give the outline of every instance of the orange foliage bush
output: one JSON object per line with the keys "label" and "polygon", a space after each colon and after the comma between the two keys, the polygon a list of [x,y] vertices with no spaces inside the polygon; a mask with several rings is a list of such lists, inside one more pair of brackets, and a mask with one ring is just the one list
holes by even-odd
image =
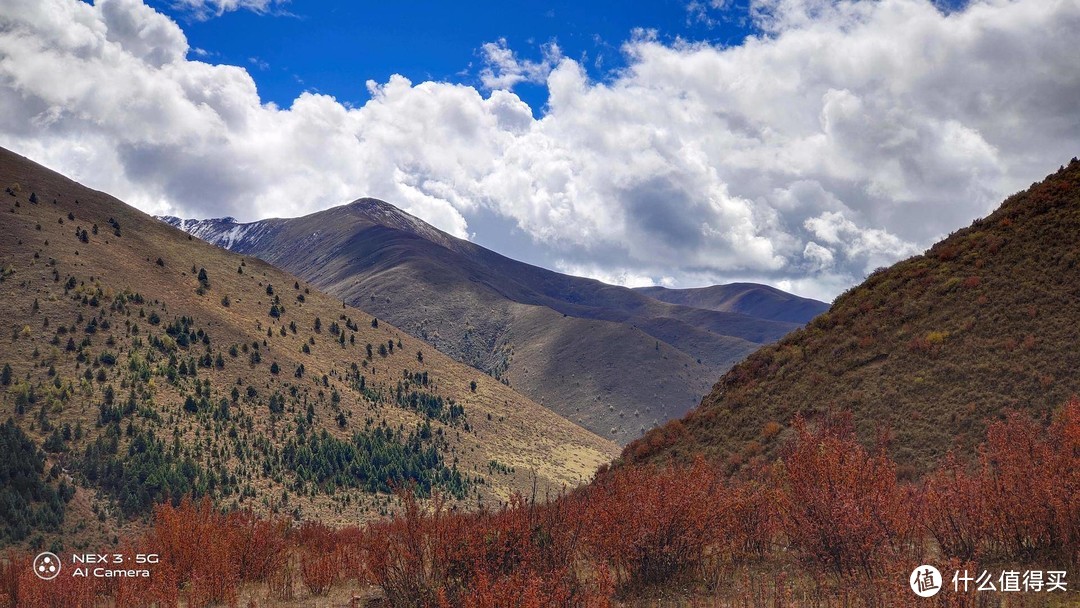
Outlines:
{"label": "orange foliage bush", "polygon": [[233,530],[233,539],[241,549],[239,553],[239,568],[243,581],[265,581],[274,573],[284,567],[288,557],[288,536],[290,532],[290,522],[283,518],[263,519],[247,511],[231,514],[228,523]]}
{"label": "orange foliage bush", "polygon": [[341,556],[345,553],[341,550],[337,532],[321,522],[306,522],[296,531],[296,540],[300,553],[300,570],[301,580],[310,593],[317,596],[326,595],[334,583],[341,578],[342,570]]}
{"label": "orange foliage bush", "polygon": [[924,520],[945,555],[965,560],[986,557],[1024,563],[1041,560],[1072,564],[1080,562],[1080,429],[1080,401],[1074,399],[1065,405],[1046,429],[1027,417],[1015,412],[987,427],[987,440],[982,448],[975,473],[968,473],[952,455],[926,482],[927,503]]}
{"label": "orange foliage bush", "polygon": [[777,506],[784,536],[817,567],[823,568],[839,576],[860,576],[871,579],[880,576],[890,562],[914,549],[917,499],[897,483],[895,464],[881,451],[870,454],[857,442],[848,415],[826,420],[816,432],[811,432],[804,420],[797,418],[793,424],[797,437],[783,460],[783,469],[777,481],[779,493]]}
{"label": "orange foliage bush", "polygon": [[1009,558],[1030,560],[1035,558],[1064,559],[1076,564],[1080,547],[1080,449],[1080,401],[1073,399],[1063,409],[1047,429],[1043,429],[1029,418],[1018,413],[1011,413],[1006,420],[988,426],[986,445],[980,456],[980,485],[990,520],[988,536],[993,551]]}
{"label": "orange foliage bush", "polygon": [[161,561],[171,566],[178,583],[188,587],[187,599],[190,606],[205,606],[215,603],[235,604],[241,578],[241,556],[244,549],[238,526],[230,525],[230,517],[215,510],[207,498],[197,503],[186,499],[177,507],[163,505],[155,509],[155,523],[150,542],[160,556]]}
{"label": "orange foliage bush", "polygon": [[364,542],[371,576],[383,589],[392,605],[443,606],[605,606],[612,590],[603,575],[587,582],[578,562],[584,520],[581,514],[582,501],[573,497],[565,497],[540,506],[517,495],[512,497],[509,505],[497,511],[466,514],[448,514],[440,497],[434,499],[426,512],[411,494],[401,494],[404,510],[389,521],[370,525]]}
{"label": "orange foliage bush", "polygon": [[707,549],[726,537],[728,525],[723,506],[728,500],[726,489],[716,469],[699,458],[693,465],[658,468],[650,466],[623,468],[597,480],[586,492],[587,536],[589,552],[595,560],[610,566],[620,588],[664,582],[689,573],[702,564]]}
{"label": "orange foliage bush", "polygon": [[0,559],[0,608],[13,608],[16,606],[18,597],[18,573],[23,569],[29,567],[24,556],[17,554],[13,552],[9,552],[5,559]]}
{"label": "orange foliage bush", "polygon": [[968,474],[953,454],[949,454],[942,466],[926,479],[924,491],[926,504],[922,522],[934,539],[945,556],[958,558],[965,561],[974,559],[980,552],[982,542],[986,539],[990,523],[979,476]]}
{"label": "orange foliage bush", "polygon": [[51,581],[43,581],[34,575],[32,568],[28,566],[20,570],[19,577],[19,588],[17,601],[14,605],[20,608],[92,608],[95,604],[98,593],[99,583],[98,579],[84,577],[60,576]]}
{"label": "orange foliage bush", "polygon": [[333,553],[326,553],[317,551],[305,550],[301,554],[301,580],[312,595],[321,596],[326,595],[338,577],[338,565],[337,556]]}
{"label": "orange foliage bush", "polygon": [[393,515],[390,521],[372,524],[364,541],[369,569],[375,580],[383,589],[392,605],[432,606],[439,602],[439,592],[445,588],[447,579],[445,552],[452,549],[449,544],[449,526],[444,508],[444,499],[438,495],[433,498],[431,512],[425,515],[420,504],[410,492],[400,496],[404,503],[403,513]]}

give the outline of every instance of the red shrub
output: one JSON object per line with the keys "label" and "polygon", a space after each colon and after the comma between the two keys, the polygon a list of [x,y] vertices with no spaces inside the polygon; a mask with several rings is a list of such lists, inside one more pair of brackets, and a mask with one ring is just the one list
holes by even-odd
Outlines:
{"label": "red shrub", "polygon": [[0,559],[0,608],[16,608],[18,601],[19,580],[18,573],[22,570],[30,567],[26,556],[10,551],[5,558]]}
{"label": "red shrub", "polygon": [[185,499],[177,508],[162,504],[155,511],[155,526],[151,534],[151,546],[156,547],[162,561],[171,566],[179,584],[189,583],[188,603],[193,606],[203,606],[212,603],[235,603],[241,578],[241,556],[243,549],[238,527],[230,524],[230,518],[215,510],[207,498],[197,503]]}
{"label": "red shrub", "polygon": [[588,568],[579,563],[579,546],[585,521],[581,515],[582,501],[574,497],[564,497],[544,505],[537,505],[519,496],[512,497],[509,505],[498,511],[463,514],[446,513],[441,498],[435,497],[427,511],[410,495],[401,495],[405,509],[390,521],[369,525],[364,543],[370,575],[383,589],[392,605],[439,606],[604,606],[612,590],[601,576],[591,583],[584,578]]}
{"label": "red shrub", "polygon": [[[607,591],[598,596],[596,587],[586,582],[577,566],[587,521],[584,514],[584,504],[580,497],[566,496],[541,506],[516,494],[506,507],[497,512],[464,517],[473,521],[466,536],[458,537],[451,574],[461,572],[451,583],[461,586],[461,591],[452,590],[451,599],[459,598],[461,605],[468,606],[479,600],[474,594],[482,590],[504,599],[503,605],[526,605],[535,600],[546,606],[574,606],[587,605],[609,595]],[[506,600],[515,596],[523,599],[507,604]]]}
{"label": "red shrub", "polygon": [[239,548],[239,570],[244,581],[265,581],[276,571],[283,567],[288,558],[288,540],[290,533],[290,522],[284,518],[262,519],[249,511],[231,513],[228,524],[233,531],[233,538]]}
{"label": "red shrub", "polygon": [[91,577],[75,577],[63,573],[52,580],[46,581],[37,578],[29,564],[31,560],[27,559],[19,563],[17,586],[18,590],[15,605],[19,608],[93,608],[100,590],[99,580]]}
{"label": "red shrub", "polygon": [[390,521],[370,525],[365,543],[369,569],[377,583],[382,587],[391,605],[431,606],[437,603],[440,591],[447,585],[446,562],[439,554],[448,550],[448,529],[443,499],[437,495],[433,500],[430,514],[425,515],[420,504],[411,493],[399,495],[404,504],[403,513],[393,515]]}
{"label": "red shrub", "polygon": [[967,473],[953,454],[949,454],[941,467],[929,475],[925,483],[925,510],[922,519],[926,528],[936,541],[943,554],[948,557],[954,557],[965,561],[975,559],[981,551],[981,544],[985,541],[990,523],[985,502],[982,478]]}
{"label": "red shrub", "polygon": [[987,535],[992,551],[1010,559],[1057,558],[1076,564],[1080,555],[1080,401],[1073,399],[1061,409],[1048,429],[1043,430],[1030,418],[1018,413],[1010,413],[1005,421],[992,424],[987,428],[987,439],[980,456],[980,487],[989,521]]}
{"label": "red shrub", "polygon": [[311,594],[318,596],[326,595],[338,577],[338,561],[336,552],[327,552],[312,550],[303,550],[300,557],[301,563],[301,579]]}
{"label": "red shrub", "polygon": [[812,568],[821,567],[839,576],[860,576],[870,579],[880,576],[890,562],[903,552],[911,549],[914,539],[915,506],[909,495],[897,483],[895,465],[881,452],[870,454],[856,441],[849,416],[825,421],[817,432],[811,432],[801,418],[795,420],[796,440],[784,459],[783,470],[779,477],[779,510],[784,533],[790,543],[809,559]]}
{"label": "red shrub", "polygon": [[[137,608],[153,604],[160,607],[176,606],[178,601],[178,584],[172,564],[164,560],[159,560],[159,563],[135,567],[149,569],[150,578],[130,578],[122,577],[102,580],[104,594],[113,598],[113,608]],[[115,552],[131,557],[138,554],[152,554],[157,550],[149,544],[145,538],[139,544],[126,544]]]}
{"label": "red shrub", "polygon": [[727,524],[724,511],[725,489],[716,470],[700,459],[691,466],[672,465],[662,469],[649,466],[621,468],[598,480],[585,492],[587,520],[586,532],[589,553],[599,562],[611,566],[617,585],[624,589],[637,585],[649,585],[669,581],[689,573],[703,562],[707,548],[726,536]]}

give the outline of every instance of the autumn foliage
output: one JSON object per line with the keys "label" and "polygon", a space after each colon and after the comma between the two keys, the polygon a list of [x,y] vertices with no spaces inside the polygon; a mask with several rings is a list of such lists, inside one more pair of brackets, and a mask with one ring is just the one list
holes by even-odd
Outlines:
{"label": "autumn foliage", "polygon": [[1073,564],[1080,562],[1080,435],[1080,400],[1073,399],[1059,411],[1047,427],[1042,427],[1030,419],[1015,413],[990,425],[976,465],[967,469],[950,454],[943,466],[926,480],[925,489],[928,528],[944,554],[967,560],[978,558],[1019,561],[1044,561]]}
{"label": "autumn foliage", "polygon": [[242,588],[261,585],[262,596],[280,600],[325,596],[340,584],[360,589],[377,585],[392,606],[484,607],[609,606],[613,600],[674,588],[693,589],[745,603],[771,601],[779,605],[837,597],[847,603],[880,604],[901,591],[912,566],[926,561],[972,570],[985,563],[1056,565],[1074,569],[1080,562],[1080,401],[1073,399],[1044,424],[1016,413],[990,424],[977,460],[965,462],[951,454],[921,481],[903,482],[883,447],[868,448],[857,442],[848,416],[793,422],[794,434],[777,462],[731,477],[723,466],[698,459],[690,464],[622,466],[601,472],[591,484],[547,502],[515,495],[501,509],[464,513],[450,510],[439,494],[424,502],[405,492],[399,494],[400,507],[391,518],[364,526],[335,529],[322,524],[260,518],[248,512],[220,512],[207,500],[158,507],[150,533],[124,547],[125,552],[156,552],[162,558],[151,579],[94,580],[65,577],[48,584],[33,577],[27,555],[12,554],[0,564],[0,607],[91,606],[106,597],[114,607],[238,605]]}
{"label": "autumn foliage", "polygon": [[778,507],[784,538],[816,567],[838,576],[861,576],[870,579],[883,574],[888,563],[897,558],[915,552],[919,499],[913,488],[901,486],[897,481],[895,464],[885,455],[883,447],[871,454],[856,441],[850,418],[842,417],[824,422],[818,432],[811,432],[803,419],[796,419],[794,426],[797,438],[784,460],[784,468],[778,476],[779,496]]}

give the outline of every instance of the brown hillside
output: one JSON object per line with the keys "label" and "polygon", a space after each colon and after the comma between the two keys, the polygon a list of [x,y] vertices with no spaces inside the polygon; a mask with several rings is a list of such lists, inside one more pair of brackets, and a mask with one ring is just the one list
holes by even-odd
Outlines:
{"label": "brown hillside", "polygon": [[985,420],[999,418],[1006,409],[1025,410],[1041,418],[1080,390],[1080,241],[1080,162],[1073,160],[1070,165],[1004,202],[996,212],[949,236],[925,253],[876,272],[837,299],[830,310],[776,344],[762,348],[723,376],[698,407],[684,418],[652,431],[623,450],[623,460],[636,461],[682,458],[700,452],[738,464],[760,454],[770,454],[787,433],[782,430],[798,412],[811,419],[838,410],[852,410],[860,437],[869,441],[880,427],[890,430],[892,454],[909,474],[921,471],[953,447],[970,454],[983,432]]}
{"label": "brown hillside", "polygon": [[9,151],[0,150],[0,297],[0,366],[11,366],[0,392],[0,421],[12,416],[17,426],[48,453],[44,470],[79,485],[61,532],[88,539],[147,511],[147,504],[190,491],[214,496],[220,503],[344,523],[379,515],[390,502],[386,490],[389,466],[407,459],[406,470],[419,471],[431,487],[456,496],[464,506],[503,501],[515,490],[530,491],[535,481],[542,493],[577,484],[617,453],[615,444],[572,424],[499,382],[441,354],[426,343],[322,293],[269,264],[201,242],[103,193],[92,191]]}

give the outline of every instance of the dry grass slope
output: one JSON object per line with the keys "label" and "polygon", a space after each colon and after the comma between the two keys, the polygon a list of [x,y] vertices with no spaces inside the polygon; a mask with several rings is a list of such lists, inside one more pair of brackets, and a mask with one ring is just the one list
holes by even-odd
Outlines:
{"label": "dry grass slope", "polygon": [[[616,445],[565,420],[499,382],[441,354],[426,343],[322,293],[269,264],[208,245],[102,193],[94,192],[8,151],[0,149],[0,275],[0,367],[9,366],[0,389],[0,418],[11,418],[37,444],[46,446],[45,471],[79,484],[62,531],[68,543],[93,543],[133,524],[131,518],[148,499],[175,496],[178,488],[214,495],[219,503],[341,523],[379,516],[392,501],[386,493],[370,494],[384,479],[357,480],[342,451],[357,434],[395,459],[412,453],[412,467],[428,472],[432,486],[457,491],[462,507],[502,502],[514,491],[530,491],[535,481],[541,493],[584,482],[617,452]],[[149,476],[138,477],[131,463],[148,463]],[[372,475],[390,474],[370,462]],[[106,493],[96,491],[112,482],[119,486]],[[356,487],[339,487],[343,478]]]}

